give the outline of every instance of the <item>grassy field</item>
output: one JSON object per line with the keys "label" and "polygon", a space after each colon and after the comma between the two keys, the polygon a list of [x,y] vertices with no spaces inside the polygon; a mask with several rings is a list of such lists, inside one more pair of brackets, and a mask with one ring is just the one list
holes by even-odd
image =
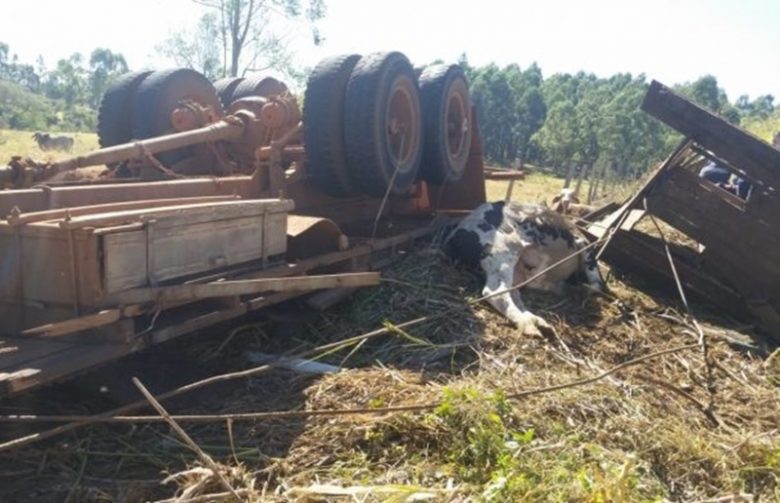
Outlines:
{"label": "grassy field", "polygon": [[58,160],[76,154],[84,153],[98,148],[98,144],[97,135],[92,133],[69,133],[75,140],[73,152],[42,151],[32,137],[33,131],[23,131],[0,129],[0,164],[4,164],[8,162],[12,156],[17,155],[25,157],[31,157],[37,160],[45,161]]}

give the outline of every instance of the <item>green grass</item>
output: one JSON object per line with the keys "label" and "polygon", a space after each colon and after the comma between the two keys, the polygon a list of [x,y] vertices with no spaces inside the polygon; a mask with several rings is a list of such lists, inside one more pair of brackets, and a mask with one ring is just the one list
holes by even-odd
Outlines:
{"label": "green grass", "polygon": [[97,135],[93,133],[56,133],[59,134],[70,134],[75,141],[73,152],[46,151],[42,151],[32,137],[33,131],[22,131],[16,130],[0,129],[0,164],[6,164],[13,156],[17,155],[25,157],[31,157],[37,160],[48,161],[58,160],[72,156],[85,153],[98,148],[98,144]]}

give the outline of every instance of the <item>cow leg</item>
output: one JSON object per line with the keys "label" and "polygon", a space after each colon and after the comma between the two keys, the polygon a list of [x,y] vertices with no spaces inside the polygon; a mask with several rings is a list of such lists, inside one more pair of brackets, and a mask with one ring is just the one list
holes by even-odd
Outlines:
{"label": "cow leg", "polygon": [[540,329],[552,330],[552,328],[546,321],[530,312],[526,309],[518,292],[506,291],[513,286],[512,282],[515,275],[515,268],[519,259],[515,254],[507,253],[494,254],[492,254],[482,260],[481,264],[486,274],[486,282],[483,291],[483,295],[488,296],[487,302],[517,326],[524,335],[540,335]]}

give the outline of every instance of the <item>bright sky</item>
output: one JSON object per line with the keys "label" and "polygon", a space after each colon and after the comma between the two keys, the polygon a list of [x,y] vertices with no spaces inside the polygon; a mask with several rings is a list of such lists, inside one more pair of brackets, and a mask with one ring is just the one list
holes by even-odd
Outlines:
{"label": "bright sky", "polygon": [[[554,73],[584,70],[604,77],[619,72],[641,73],[670,85],[693,80],[704,74],[714,74],[733,102],[740,94],[758,95],[770,93],[780,102],[780,1],[774,0],[435,0],[326,0],[329,14],[318,24],[326,42],[320,47],[312,46],[310,33],[302,27],[289,35],[301,66],[312,66],[322,57],[347,52],[367,53],[378,50],[402,50],[417,64],[437,59],[454,60],[464,51],[472,63],[479,65],[494,61],[501,65],[516,63],[525,68],[536,60],[547,77]],[[171,33],[193,24],[202,11],[189,0],[2,0],[3,13],[0,17],[0,41],[6,42],[22,61],[33,63],[40,53],[48,66],[76,51],[87,54],[100,45],[124,54],[132,68],[170,66],[154,48]]]}

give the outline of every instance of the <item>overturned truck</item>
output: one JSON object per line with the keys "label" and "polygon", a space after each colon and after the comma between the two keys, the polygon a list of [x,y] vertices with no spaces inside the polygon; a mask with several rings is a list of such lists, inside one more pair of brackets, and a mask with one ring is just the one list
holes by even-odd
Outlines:
{"label": "overturned truck", "polygon": [[[484,174],[477,125],[473,117],[466,79],[457,65],[438,65],[424,69],[419,77],[402,53],[339,56],[320,62],[309,79],[302,112],[284,84],[268,76],[227,79],[212,84],[197,72],[185,69],[128,74],[107,91],[100,108],[98,134],[103,149],[59,162],[41,163],[16,157],[0,173],[0,230],[0,397],[13,395],[171,339],[303,294],[314,307],[324,309],[357,287],[378,283],[378,269],[394,260],[403,249],[434,230],[441,214],[471,209],[485,200]],[[105,164],[97,176],[85,167]]]}

